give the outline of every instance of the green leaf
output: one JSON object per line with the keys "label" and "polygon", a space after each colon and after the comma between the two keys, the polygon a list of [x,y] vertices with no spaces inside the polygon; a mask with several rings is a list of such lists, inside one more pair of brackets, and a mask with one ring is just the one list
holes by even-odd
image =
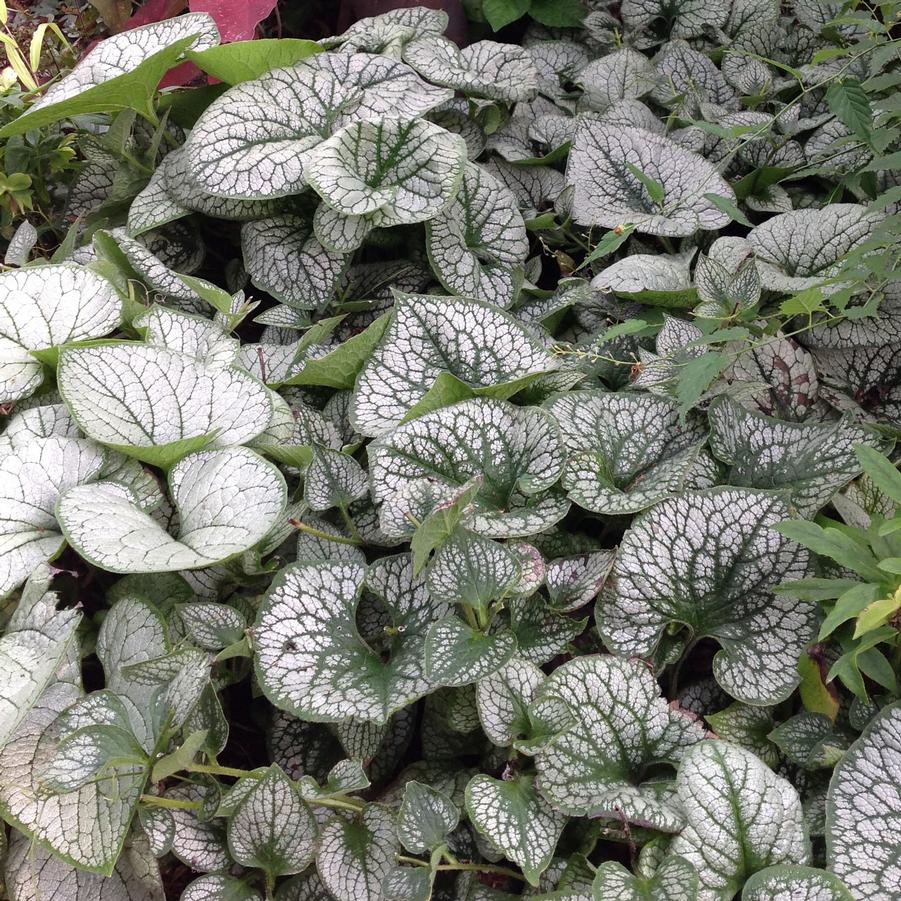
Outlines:
{"label": "green leaf", "polygon": [[531,0],[483,0],[482,11],[493,31],[497,31],[509,24],[519,19],[528,12]]}
{"label": "green leaf", "polygon": [[578,0],[531,0],[529,15],[536,21],[551,28],[578,28],[582,23],[586,14],[583,4]]}
{"label": "green leaf", "polygon": [[753,224],[747,218],[738,208],[733,201],[726,197],[713,193],[707,193],[703,196],[708,200],[718,209],[734,221],[749,228],[754,228]]}
{"label": "green leaf", "polygon": [[349,390],[353,388],[357,378],[381,340],[392,319],[392,314],[386,313],[375,320],[360,333],[352,336],[324,355],[308,358],[299,373],[286,381],[286,385],[298,385],[319,386],[341,390]]}
{"label": "green leaf", "polygon": [[[625,162],[626,167],[641,183],[645,188],[652,201],[659,206],[663,205],[665,197],[665,191],[662,184],[646,174],[630,162]],[[704,195],[709,197],[712,195]]]}
{"label": "green leaf", "polygon": [[883,626],[901,607],[901,587],[893,593],[886,597],[871,602],[858,614],[853,635],[856,639]]}
{"label": "green leaf", "polygon": [[0,129],[0,137],[4,138],[23,133],[62,119],[85,114],[133,109],[150,119],[154,119],[153,98],[162,76],[179,61],[189,48],[204,49],[218,44],[219,36],[212,18],[204,13],[193,13],[122,32],[97,44],[81,61],[78,67],[66,77],[52,85],[28,111]]}
{"label": "green leaf", "polygon": [[830,109],[839,119],[846,126],[863,141],[868,141],[872,130],[873,122],[873,113],[870,102],[859,81],[853,78],[845,78],[832,82],[828,87],[826,93],[826,101]]}
{"label": "green leaf", "polygon": [[679,402],[679,408],[680,416],[685,417],[690,410],[694,408],[711,385],[726,368],[730,362],[730,357],[718,351],[711,351],[689,360],[678,370],[678,379],[676,387],[676,397]]}
{"label": "green leaf", "polygon": [[284,68],[322,51],[322,47],[314,41],[288,38],[274,39],[259,39],[229,43],[201,51],[190,50],[184,55],[206,73],[221,81],[231,85],[255,79],[273,69]]}
{"label": "green leaf", "polygon": [[425,565],[431,552],[442,545],[455,531],[465,512],[476,496],[480,487],[480,480],[476,477],[452,495],[446,502],[440,503],[419,523],[410,541],[410,546],[413,556],[414,573],[419,573]]}
{"label": "green leaf", "polygon": [[857,573],[861,578],[877,583],[881,581],[884,575],[878,566],[878,562],[869,549],[865,546],[834,527],[823,527],[811,522],[796,520],[788,520],[777,525],[776,530],[820,555],[827,557]]}
{"label": "green leaf", "polygon": [[444,843],[448,834],[455,829],[459,821],[459,811],[447,795],[425,784],[412,780],[406,783],[403,797],[397,818],[397,834],[400,842],[410,854],[428,854]]}
{"label": "green leaf", "polygon": [[859,461],[864,471],[881,491],[897,504],[901,506],[901,473],[893,463],[885,456],[870,446],[861,446],[854,449]]}
{"label": "green leaf", "polygon": [[614,253],[631,235],[635,228],[633,224],[626,224],[606,232],[592,249],[579,266],[576,271],[581,269],[597,260]]}
{"label": "green leaf", "polygon": [[535,887],[539,884],[539,877],[549,866],[559,838],[568,818],[553,808],[536,789],[534,775],[521,775],[503,782],[482,774],[472,777],[466,788],[466,809],[473,826],[508,858],[520,866],[528,882]]}
{"label": "green leaf", "polygon": [[176,750],[157,760],[154,764],[151,775],[152,781],[156,783],[162,782],[179,771],[186,769],[189,764],[193,762],[196,755],[204,746],[207,736],[206,731],[195,731],[190,734]]}

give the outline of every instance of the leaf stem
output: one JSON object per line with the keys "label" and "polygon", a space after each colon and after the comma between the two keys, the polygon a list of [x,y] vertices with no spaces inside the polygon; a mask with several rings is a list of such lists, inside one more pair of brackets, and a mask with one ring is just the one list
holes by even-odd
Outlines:
{"label": "leaf stem", "polygon": [[[522,882],[526,881],[525,876],[515,870],[500,866],[478,863],[467,863],[458,861],[454,863],[442,864],[435,867],[436,871],[444,872],[455,871],[467,871],[489,873],[514,879]],[[397,855],[396,859],[398,863],[404,863],[417,866],[427,867],[431,866],[430,862],[418,858],[401,855]]]}
{"label": "leaf stem", "polygon": [[298,520],[290,520],[290,524],[295,528],[314,537],[333,542],[355,546],[359,546],[361,542],[355,539],[332,534],[322,531],[306,524]]}
{"label": "leaf stem", "polygon": [[364,802],[342,795],[337,797],[318,799],[314,799],[307,802],[312,805],[330,808],[351,810],[357,812],[364,810],[366,806]]}
{"label": "leaf stem", "polygon": [[242,769],[210,764],[200,764],[192,763],[183,768],[189,772],[193,772],[234,777],[239,779],[251,775],[251,771]]}
{"label": "leaf stem", "polygon": [[139,797],[139,801],[148,805],[178,810],[199,810],[201,806],[200,802],[185,801],[153,795],[143,794]]}

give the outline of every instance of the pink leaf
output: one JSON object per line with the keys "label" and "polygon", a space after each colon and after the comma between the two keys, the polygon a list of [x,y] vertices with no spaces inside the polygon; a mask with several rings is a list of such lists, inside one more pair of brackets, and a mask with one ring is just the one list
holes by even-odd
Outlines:
{"label": "pink leaf", "polygon": [[213,17],[219,30],[223,43],[254,39],[257,24],[266,18],[275,8],[277,0],[190,0],[189,7],[192,12],[207,12]]}

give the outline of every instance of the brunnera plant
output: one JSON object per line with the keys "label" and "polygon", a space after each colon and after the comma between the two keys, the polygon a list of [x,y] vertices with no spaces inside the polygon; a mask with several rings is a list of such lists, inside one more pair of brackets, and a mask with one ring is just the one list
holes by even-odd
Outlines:
{"label": "brunnera plant", "polygon": [[[0,136],[33,136],[68,120],[83,162],[67,196],[68,229],[51,259],[34,258],[35,228],[19,228],[0,276],[0,815],[4,889],[11,901],[505,901],[520,897],[574,901],[883,901],[900,897],[900,477],[892,461],[901,425],[901,294],[898,277],[901,119],[896,3],[741,0],[567,4],[565,22],[547,21],[550,4],[483,4],[491,22],[532,15],[521,43],[450,43],[441,11],[398,9],[323,40],[221,44],[210,17],[194,13],[109,37],[1,128]],[[161,76],[187,58],[218,79],[217,86],[158,92]]]}

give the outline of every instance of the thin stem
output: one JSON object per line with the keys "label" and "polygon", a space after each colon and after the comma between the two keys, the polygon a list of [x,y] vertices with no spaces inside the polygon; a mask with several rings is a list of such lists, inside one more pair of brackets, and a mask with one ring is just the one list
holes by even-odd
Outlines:
{"label": "thin stem", "polygon": [[341,504],[338,508],[345,524],[353,539],[359,544],[363,544],[362,538],[357,527],[346,506]]}
{"label": "thin stem", "polygon": [[289,521],[292,526],[298,530],[317,538],[337,543],[355,546],[359,546],[361,542],[355,539],[328,533],[315,528],[304,523],[299,520],[293,519]]}
{"label": "thin stem", "polygon": [[201,804],[197,802],[177,800],[154,795],[142,794],[138,800],[148,805],[178,810],[200,810]]}
{"label": "thin stem", "polygon": [[[435,867],[436,871],[444,872],[457,871],[467,871],[489,873],[515,879],[523,882],[527,881],[523,874],[505,867],[479,863],[467,863],[457,861],[453,863],[442,864]],[[397,855],[396,859],[398,863],[404,863],[416,866],[427,867],[431,865],[429,861],[403,855]]]}
{"label": "thin stem", "polygon": [[204,773],[209,774],[227,776],[239,779],[251,775],[251,771],[242,769],[218,765],[190,763],[184,768],[189,772]]}

